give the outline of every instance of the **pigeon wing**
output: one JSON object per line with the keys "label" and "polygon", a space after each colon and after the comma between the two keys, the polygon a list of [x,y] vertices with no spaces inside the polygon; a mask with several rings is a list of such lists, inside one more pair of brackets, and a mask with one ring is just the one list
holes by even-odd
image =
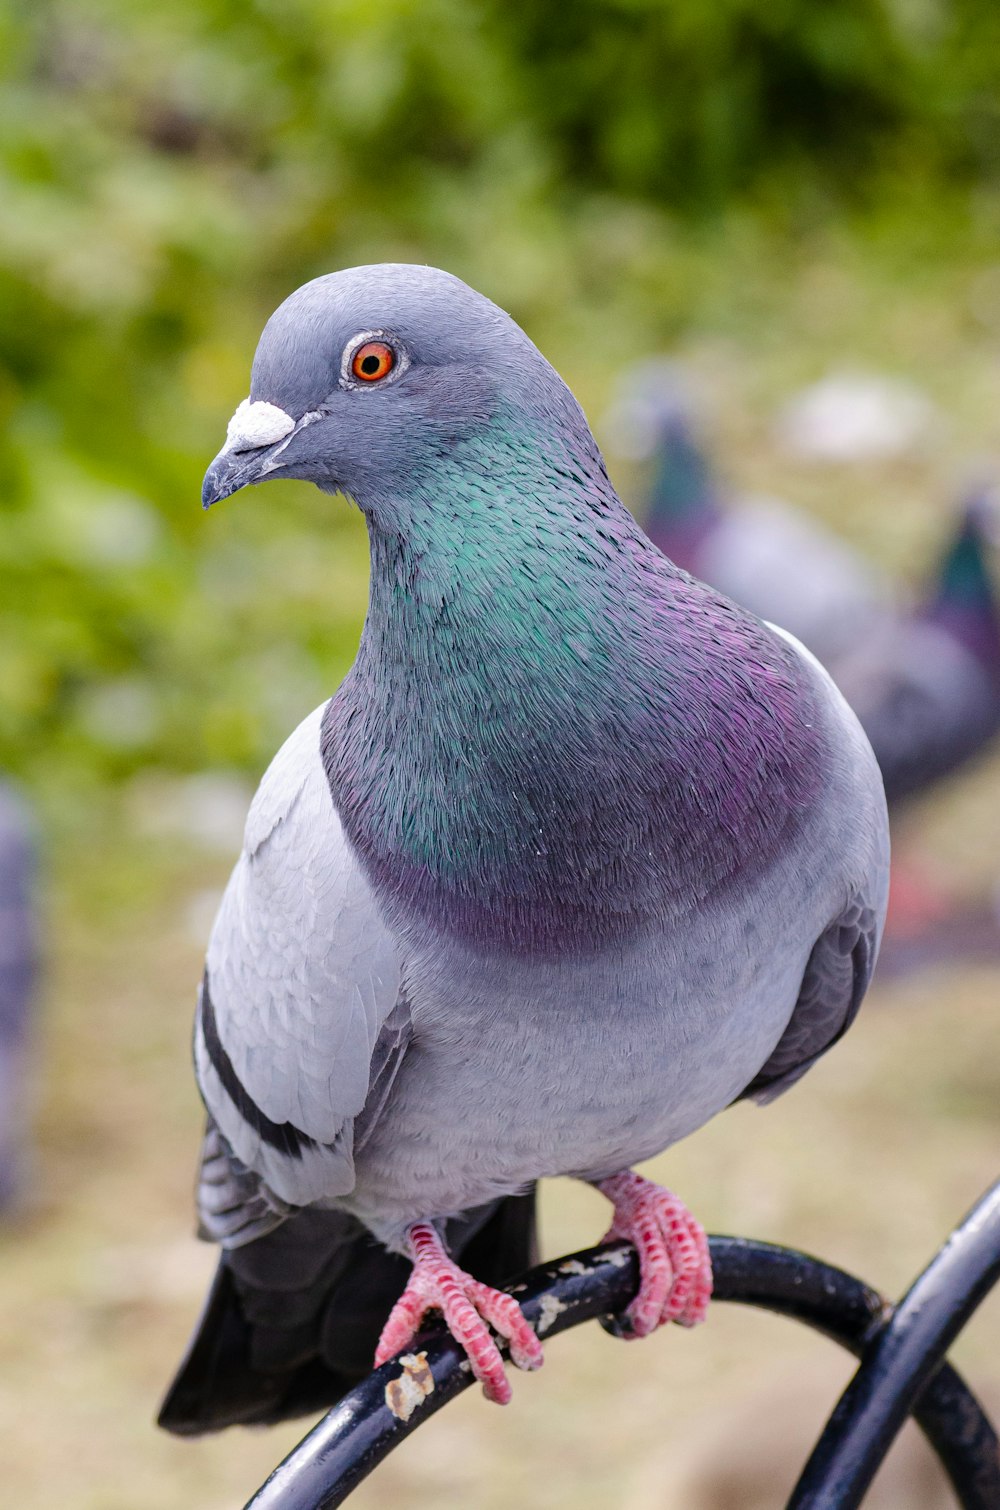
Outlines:
{"label": "pigeon wing", "polygon": [[774,1051],[742,1094],[764,1105],[794,1084],[850,1027],[864,996],[874,968],[879,938],[878,916],[874,908],[856,900],[821,935],[810,954],[793,1014]]}
{"label": "pigeon wing", "polygon": [[381,1104],[408,1042],[408,1014],[401,998],[398,948],[343,830],[331,796],[320,753],[321,707],[296,730],[273,761],[250,808],[243,849],[222,901],[210,941],[195,1031],[195,1059],[200,1086],[211,1118],[236,1166],[261,1178],[275,1203],[297,1206],[346,1193],[353,1187],[353,1123],[366,1107],[372,1082]]}
{"label": "pigeon wing", "polygon": [[[808,957],[795,1007],[783,1034],[766,1062],[741,1095],[766,1104],[794,1084],[851,1026],[869,984],[878,954],[889,884],[889,833],[883,800],[880,794],[881,821],[872,832],[872,843],[867,862],[836,915],[821,932]],[[881,777],[852,711],[828,674],[812,654],[784,629],[772,623],[769,627],[794,648],[840,714],[855,731],[855,749],[860,761],[857,775],[859,783],[866,779],[881,789]]]}

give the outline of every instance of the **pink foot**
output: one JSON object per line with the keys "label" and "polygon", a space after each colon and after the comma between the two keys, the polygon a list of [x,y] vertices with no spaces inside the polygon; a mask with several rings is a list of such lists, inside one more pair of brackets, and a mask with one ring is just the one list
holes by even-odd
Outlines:
{"label": "pink foot", "polygon": [[408,1283],[384,1326],[375,1355],[376,1368],[410,1345],[427,1311],[439,1308],[453,1338],[462,1346],[468,1356],[474,1376],[481,1382],[487,1398],[502,1405],[508,1403],[512,1394],[500,1351],[486,1323],[508,1342],[511,1360],[521,1369],[535,1370],[544,1362],[541,1344],[512,1296],[481,1283],[458,1267],[449,1257],[434,1226],[421,1222],[409,1227],[406,1239],[415,1265]]}
{"label": "pink foot", "polygon": [[644,1337],[661,1325],[674,1320],[687,1328],[704,1321],[712,1291],[712,1270],[706,1234],[681,1201],[666,1189],[628,1170],[597,1183],[597,1188],[615,1204],[614,1219],[604,1241],[619,1238],[631,1240],[639,1253],[641,1279],[639,1292],[625,1314],[633,1337]]}

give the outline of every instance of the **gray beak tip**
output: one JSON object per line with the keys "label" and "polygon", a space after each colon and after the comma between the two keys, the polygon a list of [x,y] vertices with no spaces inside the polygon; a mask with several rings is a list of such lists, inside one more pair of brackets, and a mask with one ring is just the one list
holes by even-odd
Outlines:
{"label": "gray beak tip", "polygon": [[267,401],[245,399],[238,407],[227,428],[226,444],[212,462],[205,475],[202,488],[202,505],[207,509],[244,487],[260,481],[276,468],[276,458],[284,449],[292,435],[316,416],[306,414],[298,422],[282,409]]}
{"label": "gray beak tip", "polygon": [[213,465],[207,472],[202,485],[201,500],[203,509],[208,510],[223,497],[223,492],[219,485],[218,473]]}
{"label": "gray beak tip", "polygon": [[207,509],[246,486],[259,482],[278,468],[277,458],[284,450],[293,435],[321,416],[320,412],[308,412],[297,421],[287,412],[268,401],[245,399],[238,407],[227,429],[226,444],[207,469],[202,488],[202,505]]}
{"label": "gray beak tip", "polygon": [[206,510],[231,495],[250,482],[257,480],[253,475],[252,461],[245,455],[235,455],[223,451],[210,465],[204,477],[201,495],[202,506]]}

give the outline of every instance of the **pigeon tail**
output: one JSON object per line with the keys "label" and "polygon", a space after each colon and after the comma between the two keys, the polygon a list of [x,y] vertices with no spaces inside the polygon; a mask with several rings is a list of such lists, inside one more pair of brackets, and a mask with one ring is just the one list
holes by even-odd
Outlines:
{"label": "pigeon tail", "polygon": [[[312,1208],[299,1212],[274,1231],[246,1246],[223,1253],[198,1326],[158,1416],[158,1425],[178,1435],[195,1436],[237,1424],[267,1425],[328,1409],[371,1370],[380,1333],[411,1276],[407,1259],[380,1246],[356,1220],[342,1212]],[[535,1187],[525,1194],[512,1196],[447,1224],[448,1247],[483,1285],[501,1286],[538,1260],[535,1248]]]}

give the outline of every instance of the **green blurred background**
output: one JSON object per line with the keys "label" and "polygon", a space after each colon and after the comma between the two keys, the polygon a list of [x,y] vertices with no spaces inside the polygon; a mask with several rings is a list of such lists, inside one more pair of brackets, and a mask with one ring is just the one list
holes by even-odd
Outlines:
{"label": "green blurred background", "polygon": [[[252,784],[288,730],[334,688],[353,656],[366,596],[366,542],[358,513],[312,489],[280,483],[202,515],[199,480],[246,385],[255,338],[272,307],[308,276],[361,261],[418,260],[445,265],[512,311],[574,386],[598,429],[617,376],[632,360],[669,349],[710,397],[712,445],[735,485],[789,495],[910,584],[949,530],[952,494],[967,467],[1000,447],[1000,10],[992,0],[586,0],[572,7],[406,0],[1,1],[0,22],[0,768],[20,778],[40,812],[49,971],[37,1046],[39,1143],[29,1209],[0,1239],[9,1325],[0,1337],[0,1412],[20,1510],[237,1505],[296,1432],[194,1445],[158,1438],[149,1421],[195,1311],[212,1257],[187,1238],[199,1116],[186,1051],[199,954]],[[997,973],[963,968],[882,989],[845,1047],[766,1117],[738,1109],[665,1161],[672,1179],[712,1225],[812,1245],[898,1289],[993,1172],[996,1149]],[[506,1417],[470,1399],[426,1430],[362,1504],[395,1503],[695,1506],[694,1490],[669,1488],[675,1452],[742,1393],[769,1395],[819,1347],[751,1319],[723,1317],[698,1338],[661,1337],[640,1352],[592,1335],[555,1343],[543,1378],[521,1381]],[[848,366],[916,383],[939,417],[921,447],[892,459],[821,469],[790,458],[774,440],[774,412],[800,385]],[[1000,839],[995,761],[950,788],[910,821],[939,872],[972,895],[994,883]],[[566,1192],[547,1197],[547,1249],[582,1244],[600,1235],[601,1207]],[[611,458],[626,499],[639,480]],[[969,1357],[988,1359],[990,1317]]]}

